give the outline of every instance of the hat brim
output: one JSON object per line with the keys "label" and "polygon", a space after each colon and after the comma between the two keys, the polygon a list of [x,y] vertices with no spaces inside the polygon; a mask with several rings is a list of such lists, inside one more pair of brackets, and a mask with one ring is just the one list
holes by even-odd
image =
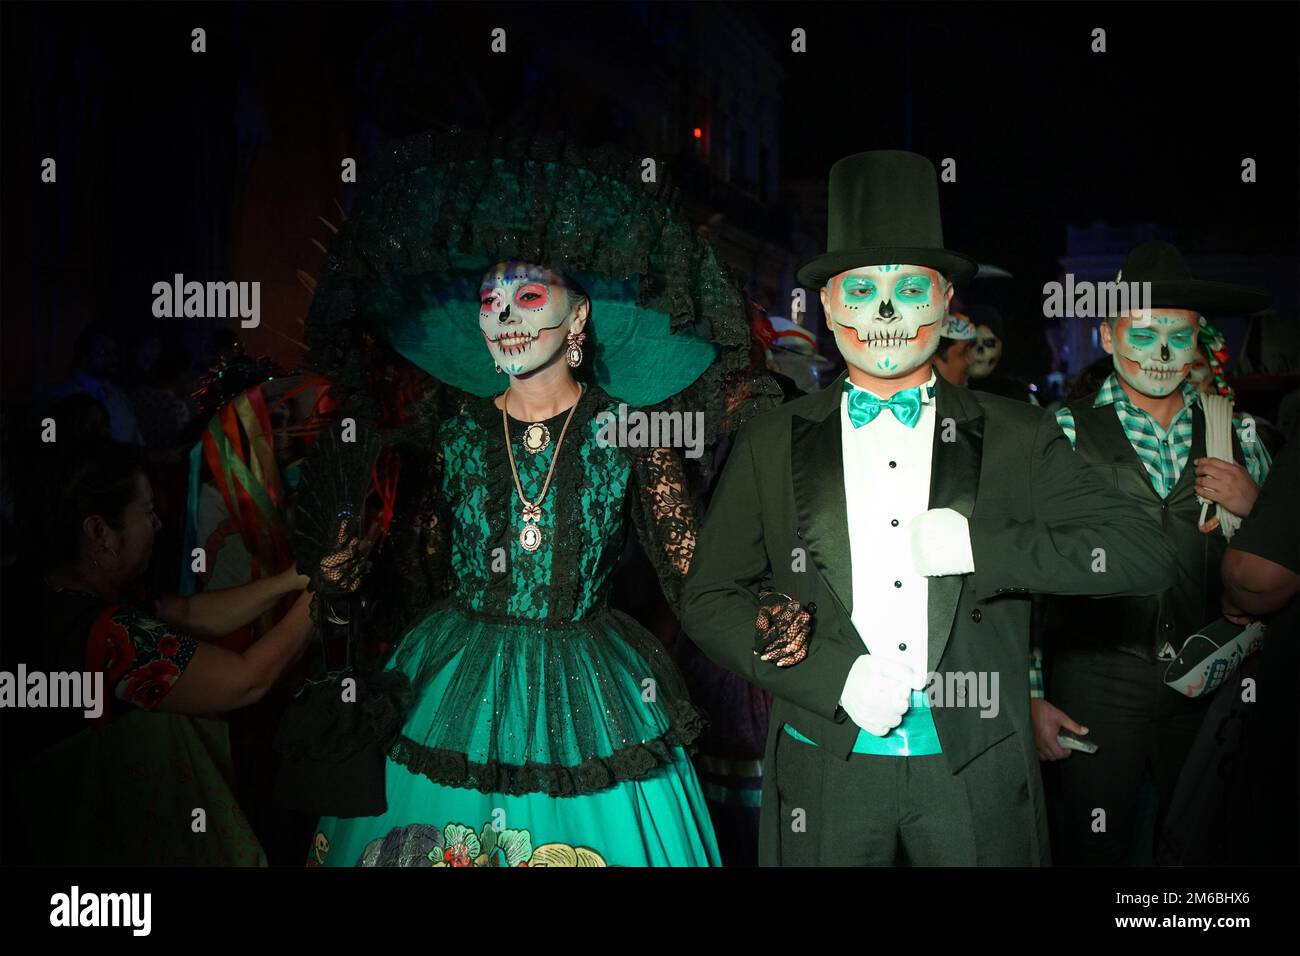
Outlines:
{"label": "hat brim", "polygon": [[[398,353],[439,380],[481,398],[501,393],[508,381],[496,372],[477,320],[477,293],[487,259],[473,267],[440,274],[375,281],[366,288],[366,317],[378,325]],[[692,385],[714,361],[720,347],[685,330],[672,334],[669,314],[637,304],[637,283],[571,273],[589,296],[595,348],[587,347],[596,384],[614,397],[633,406],[656,405]]]}
{"label": "hat brim", "polygon": [[1151,307],[1156,308],[1174,308],[1191,310],[1205,314],[1236,314],[1247,315],[1268,308],[1272,302],[1271,296],[1259,290],[1225,283],[1189,279],[1185,280],[1164,280],[1151,282]]}
{"label": "hat brim", "polygon": [[848,270],[865,266],[898,263],[926,266],[940,272],[955,284],[963,284],[974,277],[979,267],[975,260],[962,254],[947,250],[911,247],[885,246],[824,253],[803,264],[797,271],[798,282],[805,288],[820,289],[833,277]]}

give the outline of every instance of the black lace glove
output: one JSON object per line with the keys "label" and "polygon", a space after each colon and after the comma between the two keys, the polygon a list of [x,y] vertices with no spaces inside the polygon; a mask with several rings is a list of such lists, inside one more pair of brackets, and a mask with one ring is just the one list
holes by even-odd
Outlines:
{"label": "black lace glove", "polygon": [[355,533],[360,523],[350,512],[341,512],[336,519],[336,528],[334,536],[336,547],[321,557],[317,571],[315,589],[327,595],[346,595],[354,593],[359,587],[365,574],[369,569],[368,556],[379,536],[380,527],[376,522],[363,539]]}
{"label": "black lace glove", "polygon": [[806,657],[812,630],[813,617],[816,611],[816,603],[809,603],[806,607],[784,594],[775,593],[761,596],[755,628],[756,632],[755,655],[780,667],[790,667],[800,662]]}

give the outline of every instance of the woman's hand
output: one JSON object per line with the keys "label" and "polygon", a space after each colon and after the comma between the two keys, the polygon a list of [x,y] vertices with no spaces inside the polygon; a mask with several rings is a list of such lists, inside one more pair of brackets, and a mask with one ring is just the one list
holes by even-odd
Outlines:
{"label": "woman's hand", "polygon": [[377,521],[363,538],[358,537],[354,530],[358,523],[354,516],[346,514],[340,516],[337,533],[336,549],[325,554],[320,560],[319,569],[320,578],[328,585],[329,590],[338,593],[351,593],[356,591],[369,568],[368,555],[380,536],[380,527]]}
{"label": "woman's hand", "polygon": [[1259,495],[1259,489],[1245,468],[1236,462],[1228,462],[1215,458],[1198,458],[1193,462],[1196,472],[1196,492],[1199,496],[1222,506],[1239,517],[1247,517]]}
{"label": "woman's hand", "polygon": [[809,604],[806,608],[792,599],[760,605],[756,621],[756,648],[754,652],[761,660],[774,663],[778,667],[789,667],[801,662],[807,655],[807,649],[811,634],[812,615],[816,609],[815,604]]}
{"label": "woman's hand", "polygon": [[290,565],[277,575],[277,579],[282,589],[283,593],[288,594],[304,590],[310,583],[309,577],[300,573],[295,565]]}

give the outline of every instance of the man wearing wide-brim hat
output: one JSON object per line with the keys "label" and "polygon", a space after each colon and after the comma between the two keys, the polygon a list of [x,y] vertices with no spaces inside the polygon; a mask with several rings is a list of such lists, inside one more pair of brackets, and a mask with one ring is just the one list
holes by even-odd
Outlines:
{"label": "man wearing wide-brim hat", "polygon": [[[1160,525],[1175,548],[1178,573],[1174,585],[1160,594],[1084,602],[1057,597],[1049,608],[1046,699],[1031,704],[1040,755],[1047,760],[1071,759],[1060,764],[1061,810],[1055,849],[1058,863],[1114,865],[1151,861],[1152,834],[1138,832],[1139,795],[1144,774],[1153,780],[1158,797],[1157,827],[1170,803],[1178,777],[1211,699],[1209,695],[1189,697],[1161,685],[1186,639],[1221,616],[1221,562],[1229,529],[1250,511],[1268,471],[1270,457],[1248,421],[1232,417],[1229,398],[1201,395],[1188,379],[1204,337],[1218,338],[1206,315],[1245,315],[1266,308],[1270,298],[1255,289],[1192,278],[1180,252],[1166,241],[1148,241],[1131,250],[1117,278],[1125,284],[1148,284],[1150,298],[1104,320],[1099,328],[1103,348],[1112,355],[1114,370],[1096,393],[1061,407],[1055,417],[1085,466]],[[1095,754],[1071,754],[1055,742],[1062,727],[1098,745]],[[1221,443],[1233,461],[1210,457],[1207,448]],[[1105,827],[1096,826],[1098,808],[1105,812]],[[1211,441],[1216,424],[1226,433]]]}
{"label": "man wearing wide-brim hat", "polygon": [[771,865],[1021,865],[1047,862],[1046,820],[1029,712],[1029,593],[1040,591],[1082,594],[1158,593],[1171,583],[1170,556],[1157,521],[1117,495],[1078,459],[1051,416],[1031,406],[951,386],[935,374],[931,361],[954,286],[975,274],[975,261],[943,247],[936,172],[929,160],[909,152],[875,151],[843,158],[830,170],[828,250],[799,270],[801,284],[819,290],[826,321],[849,368],[832,386],[760,416],[740,431],[700,535],[684,598],[684,627],[705,652],[775,695],[764,769],[759,861]]}

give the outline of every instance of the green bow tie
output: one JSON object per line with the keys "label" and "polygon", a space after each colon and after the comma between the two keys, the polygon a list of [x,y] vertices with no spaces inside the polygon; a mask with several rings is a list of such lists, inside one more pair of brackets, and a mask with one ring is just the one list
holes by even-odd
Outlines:
{"label": "green bow tie", "polygon": [[881,399],[867,391],[853,387],[847,380],[844,384],[844,390],[848,395],[848,413],[851,422],[856,429],[870,423],[878,416],[883,408],[888,407],[899,422],[910,428],[914,427],[919,420],[922,406],[921,385],[897,393],[888,400]]}

